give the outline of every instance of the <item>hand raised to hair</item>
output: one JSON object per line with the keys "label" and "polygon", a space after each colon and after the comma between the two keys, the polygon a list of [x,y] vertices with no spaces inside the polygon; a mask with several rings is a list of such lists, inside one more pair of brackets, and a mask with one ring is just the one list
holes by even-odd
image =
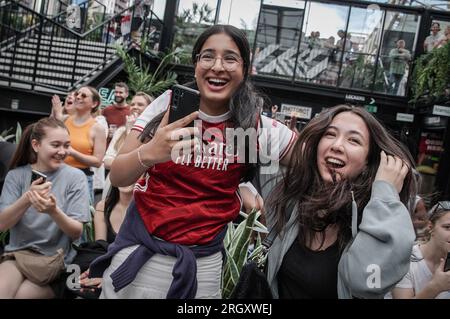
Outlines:
{"label": "hand raised to hair", "polygon": [[192,152],[193,148],[200,143],[196,138],[189,138],[196,134],[197,129],[193,127],[184,127],[193,121],[198,117],[198,111],[194,112],[187,116],[170,124],[168,123],[169,115],[169,109],[163,117],[159,126],[150,142],[141,146],[141,151],[140,153],[144,162],[148,161],[148,155],[151,154],[151,163],[152,165],[169,161],[170,159],[175,160],[178,155],[180,150],[189,150]]}
{"label": "hand raised to hair", "polygon": [[380,162],[378,170],[376,175],[375,180],[380,180],[385,181],[393,185],[397,190],[399,194],[403,187],[404,180],[409,170],[409,166],[400,158],[396,156],[388,155],[383,151],[381,151],[380,158]]}

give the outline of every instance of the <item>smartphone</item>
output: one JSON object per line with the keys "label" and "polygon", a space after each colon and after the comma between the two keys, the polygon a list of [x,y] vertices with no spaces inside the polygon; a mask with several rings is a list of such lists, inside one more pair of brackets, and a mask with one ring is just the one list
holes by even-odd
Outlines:
{"label": "smartphone", "polygon": [[[200,100],[200,94],[197,90],[181,85],[174,85],[172,88],[172,98],[169,115],[169,124],[183,118],[188,115],[194,112],[199,110]],[[188,126],[194,126],[194,122],[191,122]]]}
{"label": "smartphone", "polygon": [[446,261],[444,265],[444,272],[450,271],[450,252],[448,252],[447,255]]}
{"label": "smartphone", "polygon": [[43,179],[43,181],[39,184],[42,184],[46,182],[47,178],[48,177],[44,174],[36,170],[32,170],[31,181],[31,183],[38,179],[42,177]]}

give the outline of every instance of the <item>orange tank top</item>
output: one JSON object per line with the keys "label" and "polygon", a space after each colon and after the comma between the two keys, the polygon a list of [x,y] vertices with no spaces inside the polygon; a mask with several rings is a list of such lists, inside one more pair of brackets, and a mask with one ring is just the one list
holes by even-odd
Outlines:
{"label": "orange tank top", "polygon": [[[83,124],[79,125],[75,124],[73,120],[73,116],[71,116],[65,120],[65,124],[70,134],[70,140],[72,148],[83,154],[89,155],[93,155],[93,145],[91,142],[89,134],[92,127],[97,122],[92,118]],[[65,159],[65,163],[71,166],[83,169],[88,167],[88,166],[80,162],[73,157],[69,156]]]}

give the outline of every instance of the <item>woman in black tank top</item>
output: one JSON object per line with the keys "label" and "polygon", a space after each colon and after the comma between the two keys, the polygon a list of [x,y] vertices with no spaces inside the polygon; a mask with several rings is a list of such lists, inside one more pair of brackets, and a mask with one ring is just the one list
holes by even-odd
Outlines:
{"label": "woman in black tank top", "polygon": [[100,201],[96,206],[96,211],[94,216],[95,240],[106,240],[110,245],[115,239],[116,235],[120,228],[127,210],[132,198],[134,185],[118,188],[113,186],[112,185],[105,200]]}
{"label": "woman in black tank top", "polygon": [[[124,219],[128,207],[132,199],[134,185],[118,188],[113,186],[112,185],[105,199],[97,203],[94,218],[95,240],[97,242],[91,244],[96,247],[102,247],[102,249],[106,249],[104,242],[105,240],[109,245],[114,241]],[[80,284],[83,288],[79,291],[75,290],[74,293],[77,295],[87,299],[97,299],[101,291],[102,278],[88,278],[89,270],[80,275]],[[82,256],[76,256],[85,263],[90,263],[100,255],[88,252]],[[83,251],[78,253],[83,254]]]}

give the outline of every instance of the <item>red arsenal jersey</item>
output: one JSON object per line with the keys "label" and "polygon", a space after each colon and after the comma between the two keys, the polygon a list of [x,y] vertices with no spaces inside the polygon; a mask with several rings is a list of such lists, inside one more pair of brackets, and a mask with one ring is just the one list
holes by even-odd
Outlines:
{"label": "red arsenal jersey", "polygon": [[[136,183],[134,195],[137,208],[149,232],[155,236],[170,242],[186,245],[196,245],[209,243],[227,223],[233,220],[238,216],[241,206],[241,202],[238,193],[238,186],[248,166],[242,162],[243,155],[239,153],[238,147],[230,152],[226,139],[228,129],[232,129],[233,126],[229,119],[229,113],[218,116],[209,116],[201,111],[199,117],[201,121],[203,146],[190,154],[179,156],[165,163],[156,164],[146,172],[145,177]],[[262,117],[263,126],[269,129],[274,127],[280,130],[279,139],[279,153],[276,160],[281,158],[288,150],[294,139],[295,134],[285,126],[266,117]],[[150,119],[146,110],[136,122],[134,129],[140,131]],[[168,103],[170,94],[165,94],[164,103]],[[264,142],[259,139],[257,143],[260,149]],[[161,103],[158,99],[152,103]],[[151,104],[147,109],[152,109]],[[153,108],[152,113],[157,113]],[[264,136],[268,134],[258,134]]]}

